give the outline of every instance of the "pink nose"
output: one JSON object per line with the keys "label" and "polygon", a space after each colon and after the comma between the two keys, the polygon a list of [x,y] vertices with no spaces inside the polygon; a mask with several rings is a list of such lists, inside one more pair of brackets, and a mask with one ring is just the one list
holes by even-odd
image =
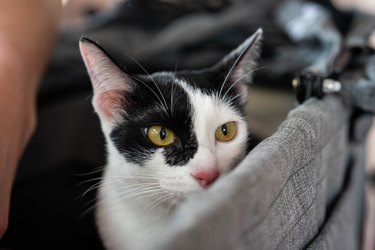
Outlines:
{"label": "pink nose", "polygon": [[204,170],[197,170],[199,171],[195,171],[190,175],[194,176],[192,177],[197,180],[200,185],[204,188],[208,187],[211,184],[219,177],[220,173],[216,170],[208,170],[202,171]]}

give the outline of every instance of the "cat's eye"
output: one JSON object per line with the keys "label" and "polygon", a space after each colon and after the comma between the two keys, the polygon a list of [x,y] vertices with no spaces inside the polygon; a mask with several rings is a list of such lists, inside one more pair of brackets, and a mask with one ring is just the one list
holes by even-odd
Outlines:
{"label": "cat's eye", "polygon": [[228,122],[218,127],[215,132],[215,136],[216,140],[223,142],[227,142],[230,141],[236,136],[237,132],[237,126],[235,122],[231,121],[232,122]]}
{"label": "cat's eye", "polygon": [[147,128],[147,136],[150,141],[155,145],[159,147],[165,147],[171,145],[175,140],[175,135],[173,131],[167,128],[162,126],[155,125]]}

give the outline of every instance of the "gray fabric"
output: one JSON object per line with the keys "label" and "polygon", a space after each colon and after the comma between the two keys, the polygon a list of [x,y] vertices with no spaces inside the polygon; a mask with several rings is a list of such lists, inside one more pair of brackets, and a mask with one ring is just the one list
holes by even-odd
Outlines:
{"label": "gray fabric", "polygon": [[344,191],[337,201],[333,209],[332,217],[330,216],[319,234],[310,245],[308,249],[320,250],[329,249],[358,249],[359,245],[358,245],[360,238],[361,240],[362,224],[361,215],[363,207],[363,193],[364,161],[365,157],[363,154],[363,145],[359,144],[357,145],[353,145],[352,153],[355,159],[350,167],[349,178],[347,185],[344,187]]}
{"label": "gray fabric", "polygon": [[[165,229],[161,231],[157,242],[153,242],[150,249],[274,249],[301,249],[309,246],[313,249],[355,249],[359,247],[356,231],[358,224],[346,224],[345,222],[359,221],[358,209],[351,209],[354,194],[359,194],[351,190],[358,185],[351,184],[345,189],[344,181],[351,149],[348,137],[348,121],[349,111],[345,109],[340,100],[334,97],[327,97],[322,101],[313,99],[291,111],[277,132],[257,146],[232,173],[219,181],[207,191],[199,193],[180,206]],[[335,208],[332,213],[328,213],[328,207]],[[335,225],[340,224],[348,230],[341,231],[342,228]],[[335,242],[340,242],[340,248],[335,247]],[[352,170],[361,166],[353,165]],[[350,177],[352,183],[357,179]],[[354,174],[359,170],[353,170]]]}

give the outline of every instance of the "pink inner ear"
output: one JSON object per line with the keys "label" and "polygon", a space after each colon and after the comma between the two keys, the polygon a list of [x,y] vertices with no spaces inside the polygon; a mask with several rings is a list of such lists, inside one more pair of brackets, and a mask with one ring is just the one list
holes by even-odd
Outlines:
{"label": "pink inner ear", "polygon": [[121,119],[121,113],[127,109],[129,105],[127,101],[127,95],[131,90],[131,85],[132,81],[128,75],[115,65],[107,55],[94,44],[86,42],[81,42],[80,45],[81,52],[93,86],[94,94],[93,104],[101,119],[107,122],[112,123],[117,120]]}
{"label": "pink inner ear", "polygon": [[98,110],[101,117],[103,119],[109,122],[116,120],[120,118],[119,115],[121,114],[121,110],[125,110],[129,107],[129,103],[125,101],[127,100],[125,96],[126,95],[126,91],[122,90],[111,90],[106,92],[97,94],[94,97],[94,101],[95,105]]}
{"label": "pink inner ear", "polygon": [[248,54],[247,52],[235,68],[233,73],[231,77],[233,82],[234,82],[238,81],[240,84],[237,85],[240,85],[242,83],[250,83],[249,80],[251,81],[252,79],[253,72],[255,69],[255,62],[251,60],[252,55],[249,50]]}
{"label": "pink inner ear", "polygon": [[236,84],[232,87],[235,89],[236,89],[237,94],[240,94],[242,102],[246,102],[247,100],[248,94],[247,83],[248,85],[247,79],[250,78],[251,80],[251,75],[249,76],[244,76],[247,72],[244,71],[244,64],[242,60],[235,68],[234,71],[230,77],[231,81],[232,84]]}

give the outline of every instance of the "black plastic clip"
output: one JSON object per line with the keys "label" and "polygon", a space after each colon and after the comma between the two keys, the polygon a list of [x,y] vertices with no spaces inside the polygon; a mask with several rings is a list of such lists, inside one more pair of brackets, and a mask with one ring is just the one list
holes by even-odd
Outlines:
{"label": "black plastic clip", "polygon": [[336,93],[340,92],[342,87],[341,83],[335,79],[329,78],[324,78],[315,74],[311,73],[304,73],[295,78],[292,82],[293,88],[296,94],[296,98],[298,103],[302,103],[308,99],[312,97],[322,98],[325,94]]}

